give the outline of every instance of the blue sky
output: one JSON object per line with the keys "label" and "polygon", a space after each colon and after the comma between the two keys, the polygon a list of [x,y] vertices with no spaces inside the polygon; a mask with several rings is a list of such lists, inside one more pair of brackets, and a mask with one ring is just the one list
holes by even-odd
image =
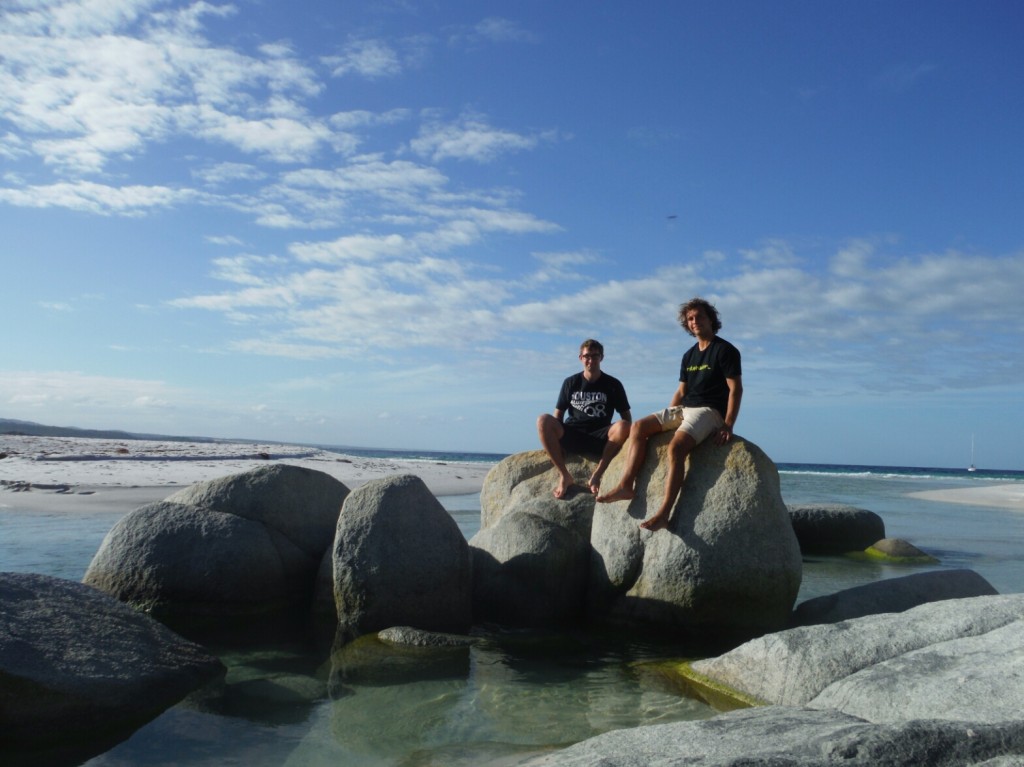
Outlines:
{"label": "blue sky", "polygon": [[737,430],[779,461],[964,467],[975,434],[979,467],[1024,469],[1024,45],[1024,6],[1011,0],[947,2],[425,2],[81,0],[6,0],[0,10],[0,262],[4,289],[0,416],[82,427],[343,445],[510,453],[536,448],[535,417],[552,409],[561,379],[576,370],[579,341],[594,336],[606,345],[605,369],[624,381],[637,416],[664,406],[676,386],[679,358],[691,340],[675,322],[677,305],[698,294],[719,306],[725,336],[743,351],[745,395]]}

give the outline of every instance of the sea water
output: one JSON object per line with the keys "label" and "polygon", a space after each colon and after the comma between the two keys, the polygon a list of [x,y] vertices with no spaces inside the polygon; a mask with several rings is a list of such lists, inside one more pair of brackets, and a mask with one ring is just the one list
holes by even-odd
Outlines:
{"label": "sea water", "polygon": [[[556,635],[533,632],[480,632],[459,674],[411,678],[398,684],[352,686],[333,700],[325,694],[329,666],[323,654],[299,642],[283,642],[251,649],[214,648],[228,667],[226,693],[207,699],[199,694],[173,707],[110,750],[85,762],[88,767],[153,766],[340,767],[512,765],[524,758],[613,729],[656,723],[707,718],[717,713],[703,703],[685,697],[648,662],[688,655],[688,648],[650,641],[642,635],[606,637],[584,632]],[[893,566],[841,557],[807,557],[799,601],[863,583],[936,568],[971,568],[986,578],[1002,593],[1024,592],[1024,513],[1012,510],[910,498],[912,492],[1024,481],[1024,472],[974,473],[912,468],[779,465],[782,494],[787,504],[842,503],[872,510],[884,519],[887,536],[906,539],[940,560],[938,565]],[[116,515],[24,512],[17,509],[15,493],[0,495],[0,570],[41,573],[79,580]],[[479,530],[479,495],[440,498],[468,540]],[[464,454],[447,460],[468,460]]]}

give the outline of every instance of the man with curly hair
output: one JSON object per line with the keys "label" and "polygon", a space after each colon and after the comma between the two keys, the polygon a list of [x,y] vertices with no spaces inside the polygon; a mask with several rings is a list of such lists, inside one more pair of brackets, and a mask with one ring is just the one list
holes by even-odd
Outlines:
{"label": "man with curly hair", "polygon": [[632,423],[625,472],[616,488],[597,497],[598,503],[628,500],[634,497],[636,480],[645,459],[648,439],[663,431],[676,430],[668,446],[669,464],[662,503],[656,513],[641,523],[642,528],[654,531],[667,526],[673,508],[683,486],[686,458],[695,447],[710,436],[720,445],[730,442],[742,399],[741,354],[734,346],[717,335],[722,326],[716,307],[701,298],[694,298],[680,307],[678,318],[684,329],[698,341],[683,355],[678,386],[667,408]]}

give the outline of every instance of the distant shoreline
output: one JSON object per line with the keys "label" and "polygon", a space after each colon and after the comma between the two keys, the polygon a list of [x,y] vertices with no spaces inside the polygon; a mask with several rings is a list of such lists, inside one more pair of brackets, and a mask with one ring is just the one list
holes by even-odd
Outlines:
{"label": "distant shoreline", "polygon": [[0,481],[8,492],[28,493],[44,490],[53,495],[82,495],[102,489],[147,487],[172,492],[174,488],[277,463],[301,466],[330,474],[352,489],[372,480],[398,474],[412,474],[420,477],[435,496],[480,493],[485,476],[493,464],[480,461],[457,462],[357,456],[304,446],[271,443],[211,441],[197,442],[108,438],[14,435],[0,435]]}
{"label": "distant shoreline", "polygon": [[907,494],[911,497],[927,500],[970,505],[989,506],[1024,511],[1024,485],[1018,484],[1003,484],[978,487],[958,488],[915,492]]}

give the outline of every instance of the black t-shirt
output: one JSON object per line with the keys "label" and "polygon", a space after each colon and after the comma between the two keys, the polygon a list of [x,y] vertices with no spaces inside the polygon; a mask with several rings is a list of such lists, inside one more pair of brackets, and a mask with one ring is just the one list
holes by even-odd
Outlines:
{"label": "black t-shirt", "polygon": [[603,372],[595,381],[588,381],[582,371],[564,379],[555,408],[566,414],[566,423],[585,431],[593,431],[611,424],[614,411],[624,415],[630,408],[624,387],[619,380]]}
{"label": "black t-shirt", "polygon": [[724,418],[727,410],[729,391],[726,378],[741,378],[741,356],[739,351],[729,342],[716,336],[702,353],[697,343],[685,353],[682,359],[680,373],[680,382],[686,383],[686,392],[682,405],[690,407],[714,407]]}

